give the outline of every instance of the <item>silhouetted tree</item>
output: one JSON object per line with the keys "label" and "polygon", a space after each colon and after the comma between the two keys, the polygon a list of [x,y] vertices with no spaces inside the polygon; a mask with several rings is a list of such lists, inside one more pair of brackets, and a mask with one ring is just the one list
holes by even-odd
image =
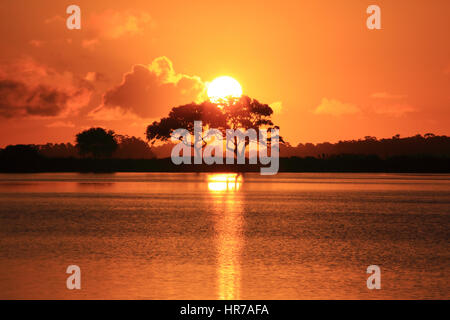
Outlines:
{"label": "silhouetted tree", "polygon": [[[231,99],[217,103],[206,101],[199,104],[193,103],[173,108],[167,117],[153,123],[147,127],[146,134],[148,140],[153,144],[158,141],[167,142],[175,130],[181,128],[188,130],[192,136],[194,133],[194,121],[202,121],[203,129],[213,128],[221,131],[224,137],[226,133],[226,129],[242,129],[244,130],[253,129],[257,130],[261,128],[271,129],[279,127],[273,125],[271,118],[273,111],[269,105],[261,103],[255,99],[251,99],[246,95],[236,99]],[[202,147],[206,146],[208,142],[206,137],[202,137]],[[233,148],[236,155],[237,150],[235,141],[233,141],[234,145]],[[246,146],[250,143],[247,139]],[[194,141],[191,141],[191,146],[193,146]],[[281,136],[279,141],[283,142]],[[184,138],[180,136],[180,141]]]}
{"label": "silhouetted tree", "polygon": [[281,156],[296,156],[300,157],[315,156],[324,153],[327,155],[352,154],[369,155],[377,155],[383,158],[395,156],[416,155],[450,156],[450,138],[445,136],[437,136],[431,133],[428,133],[423,136],[419,134],[411,137],[400,138],[400,135],[396,135],[389,139],[377,139],[376,137],[368,136],[363,139],[342,141],[332,144],[327,142],[315,144],[308,143],[304,144],[299,144],[295,147],[283,147],[280,153]]}
{"label": "silhouetted tree", "polygon": [[79,151],[76,146],[70,143],[61,143],[57,144],[51,143],[46,143],[48,144],[38,146],[38,148],[39,154],[47,158],[77,158],[79,155]]}
{"label": "silhouetted tree", "polygon": [[113,156],[114,158],[125,159],[151,159],[155,157],[148,143],[143,140],[139,138],[126,136],[122,135],[117,135],[116,138],[118,141],[118,147]]}
{"label": "silhouetted tree", "polygon": [[151,143],[152,145],[158,141],[169,141],[172,133],[177,129],[182,128],[187,130],[192,134],[194,134],[194,121],[202,121],[203,128],[212,127],[222,130],[227,128],[226,117],[222,110],[215,104],[209,101],[206,101],[200,104],[193,103],[173,108],[172,109],[167,117],[163,118],[159,121],[155,121],[147,127],[146,134],[147,138]]}
{"label": "silhouetted tree", "polygon": [[105,157],[111,157],[113,153],[114,153],[118,146],[114,131],[111,130],[107,131],[102,128],[91,128],[76,135],[76,140],[79,151],[82,156],[90,155],[96,158]]}
{"label": "silhouetted tree", "polygon": [[37,146],[33,145],[10,145],[1,151],[1,158],[5,160],[14,161],[19,161],[24,162],[40,158]]}
{"label": "silhouetted tree", "polygon": [[37,146],[33,145],[9,145],[4,149],[0,149],[0,167],[3,172],[32,172],[38,169],[43,159],[38,152]]}

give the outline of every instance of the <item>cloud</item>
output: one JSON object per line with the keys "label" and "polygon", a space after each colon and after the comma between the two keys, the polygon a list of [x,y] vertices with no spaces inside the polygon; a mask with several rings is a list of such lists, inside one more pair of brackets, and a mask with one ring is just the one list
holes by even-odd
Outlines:
{"label": "cloud", "polygon": [[82,41],[82,47],[88,49],[93,49],[99,44],[99,40],[95,38],[93,39],[86,39]]}
{"label": "cloud", "polygon": [[371,98],[382,99],[403,99],[407,98],[407,95],[396,94],[392,94],[385,92],[379,92],[377,93],[373,93],[371,96]]}
{"label": "cloud", "polygon": [[116,39],[125,35],[136,35],[143,34],[145,28],[154,26],[154,22],[148,13],[144,12],[122,11],[114,11],[110,9],[98,14],[91,14],[88,24],[88,28],[96,32],[101,38]]}
{"label": "cloud", "polygon": [[[406,103],[401,102],[399,103],[389,103],[389,100],[405,100],[407,97],[407,95],[399,94],[392,94],[385,92],[378,92],[380,93],[375,93],[371,95],[371,97],[380,100],[373,105],[372,104],[371,110],[376,114],[385,115],[395,117],[400,117],[408,113],[415,112],[418,110],[416,108]],[[379,101],[383,99],[383,102]]]}
{"label": "cloud", "polygon": [[416,108],[408,104],[394,104],[392,105],[380,105],[373,108],[373,111],[377,114],[387,115],[395,117],[399,117],[405,115],[406,113],[417,112]]}
{"label": "cloud", "polygon": [[54,23],[64,24],[66,20],[65,18],[59,15],[56,15],[52,17],[45,20],[44,21],[45,24],[49,24]]}
{"label": "cloud", "polygon": [[107,81],[107,78],[105,74],[97,72],[88,72],[84,78],[84,80],[85,80],[92,83],[99,81]]}
{"label": "cloud", "polygon": [[70,72],[59,73],[54,70],[43,65],[41,65],[30,59],[21,59],[21,60],[8,64],[0,66],[0,117],[12,118],[14,117],[37,116],[51,117],[62,116],[75,112],[81,107],[87,105],[90,99],[92,89],[87,81],[77,80]]}
{"label": "cloud", "polygon": [[92,50],[99,44],[101,39],[106,39],[111,40],[120,38],[124,36],[131,36],[142,35],[147,28],[153,28],[155,24],[153,20],[149,14],[145,12],[121,11],[116,11],[109,9],[101,13],[92,13],[85,25],[88,37],[82,41],[82,47]]}
{"label": "cloud", "polygon": [[120,38],[139,36],[145,35],[148,41],[149,30],[154,29],[156,24],[153,18],[146,11],[131,10],[117,10],[109,9],[99,12],[85,12],[82,8],[81,19],[82,19],[81,28],[82,38],[77,36],[78,32],[72,33],[75,38],[66,38],[70,35],[67,33],[66,22],[67,16],[58,15],[47,18],[44,22],[48,31],[44,36],[52,36],[44,40],[50,45],[59,45],[62,38],[68,44],[73,44],[80,45],[82,48],[93,51],[102,45],[106,41],[116,40]]}
{"label": "cloud", "polygon": [[337,116],[347,114],[355,114],[360,112],[360,110],[356,105],[348,103],[344,103],[334,99],[331,99],[323,98],[320,105],[315,109],[314,113],[317,114],[327,114]]}
{"label": "cloud", "polygon": [[[100,121],[115,121],[119,120],[124,121],[136,121],[143,118],[140,117],[134,113],[116,106],[117,107],[108,107],[100,106],[91,111],[88,115],[88,118],[93,120]],[[150,119],[147,120],[150,121]]]}
{"label": "cloud", "polygon": [[131,71],[123,76],[123,80],[121,84],[109,90],[104,94],[102,105],[94,111],[91,115],[96,113],[103,109],[112,109],[119,108],[124,112],[131,112],[143,118],[155,118],[165,115],[171,107],[194,102],[199,102],[205,99],[205,85],[199,77],[186,75],[175,72],[171,61],[166,57],[158,57],[149,65],[134,65]]}

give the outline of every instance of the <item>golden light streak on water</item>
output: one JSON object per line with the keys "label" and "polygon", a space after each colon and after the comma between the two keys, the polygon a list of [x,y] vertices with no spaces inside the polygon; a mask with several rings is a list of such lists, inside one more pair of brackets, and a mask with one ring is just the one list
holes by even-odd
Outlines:
{"label": "golden light streak on water", "polygon": [[227,173],[225,174],[212,174],[208,176],[208,190],[212,192],[237,191],[241,188],[242,178],[240,175],[233,173]]}
{"label": "golden light streak on water", "polygon": [[242,201],[238,192],[242,183],[242,177],[236,174],[213,174],[208,177],[208,189],[213,197],[214,209],[214,224],[216,236],[216,242],[218,257],[217,265],[218,299],[229,300],[236,299],[240,299],[241,281],[241,256],[243,245],[243,208]]}

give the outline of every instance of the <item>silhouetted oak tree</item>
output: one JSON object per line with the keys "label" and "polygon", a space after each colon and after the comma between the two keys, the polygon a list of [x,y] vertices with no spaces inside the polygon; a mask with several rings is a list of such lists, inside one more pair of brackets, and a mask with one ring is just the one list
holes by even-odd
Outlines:
{"label": "silhouetted oak tree", "polygon": [[116,135],[116,139],[118,142],[118,147],[113,156],[114,158],[123,159],[147,159],[156,158],[147,142],[139,138],[132,136],[132,137],[124,135]]}
{"label": "silhouetted oak tree", "polygon": [[[236,99],[231,99],[225,102],[215,103],[208,101],[199,104],[193,103],[173,108],[170,112],[168,116],[152,123],[147,127],[146,134],[148,140],[153,144],[158,141],[164,142],[169,141],[173,132],[177,129],[182,128],[188,130],[193,136],[194,132],[194,121],[202,121],[203,129],[213,128],[221,131],[224,138],[226,129],[241,129],[245,130],[250,129],[255,129],[256,131],[261,128],[270,129],[279,128],[273,124],[271,118],[273,111],[271,107],[247,96],[243,96]],[[207,145],[207,141],[203,140],[203,147]],[[279,141],[283,142],[281,136]],[[250,141],[246,141],[247,146]],[[237,147],[233,150],[237,151]]]}
{"label": "silhouetted oak tree", "polygon": [[76,140],[79,151],[81,156],[92,155],[94,158],[111,157],[114,152],[117,148],[118,144],[116,140],[114,131],[107,131],[102,128],[91,128],[76,135]]}

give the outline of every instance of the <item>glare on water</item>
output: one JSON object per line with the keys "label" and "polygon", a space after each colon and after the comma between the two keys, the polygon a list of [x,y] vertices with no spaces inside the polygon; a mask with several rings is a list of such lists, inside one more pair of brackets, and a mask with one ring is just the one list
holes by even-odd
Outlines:
{"label": "glare on water", "polygon": [[243,245],[243,213],[242,199],[239,198],[236,193],[240,188],[242,181],[242,177],[237,174],[213,174],[208,176],[208,189],[212,194],[214,225],[216,234],[215,239],[217,250],[218,260],[217,264],[218,280],[218,299],[240,299],[240,287],[241,275],[240,277],[241,252]]}
{"label": "glare on water", "polygon": [[208,176],[208,189],[213,192],[234,191],[239,190],[242,182],[242,176],[237,174],[212,174]]}

